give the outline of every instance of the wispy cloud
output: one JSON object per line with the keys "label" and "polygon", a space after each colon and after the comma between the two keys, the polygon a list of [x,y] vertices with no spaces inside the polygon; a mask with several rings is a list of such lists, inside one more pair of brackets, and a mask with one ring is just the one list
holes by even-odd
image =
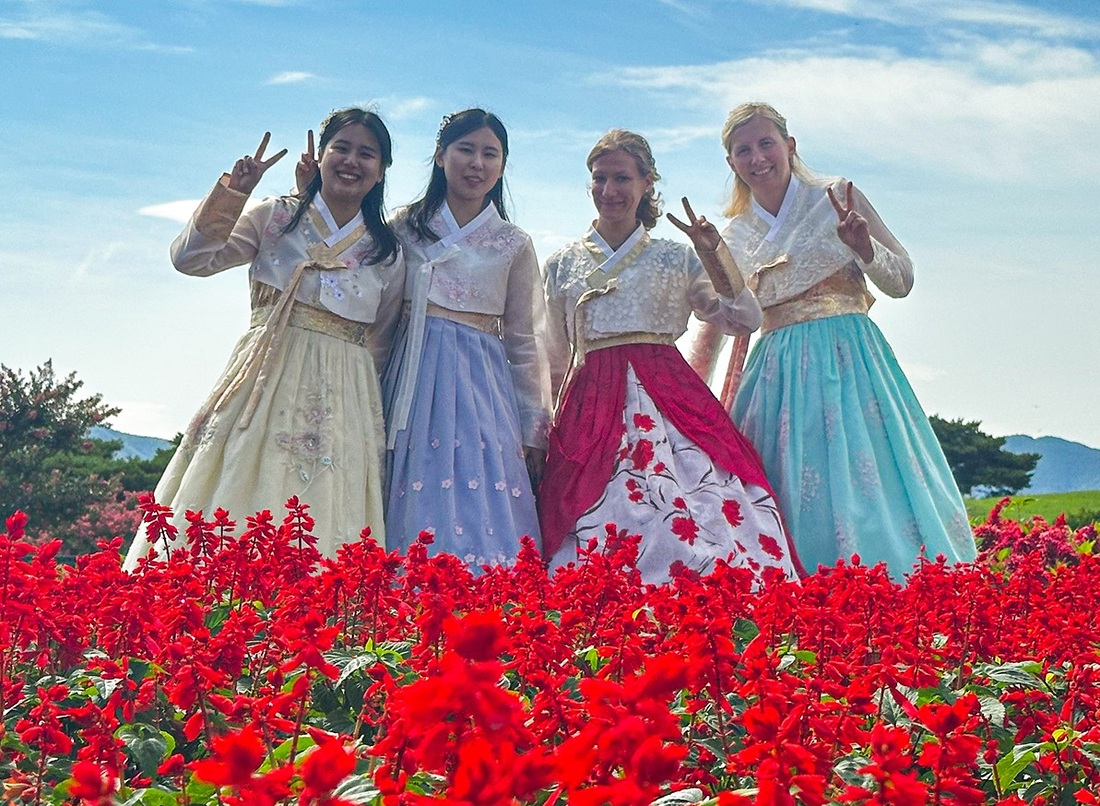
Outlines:
{"label": "wispy cloud", "polygon": [[309,72],[299,71],[285,71],[277,74],[268,79],[264,84],[271,85],[277,85],[302,83],[318,77],[314,74]]}
{"label": "wispy cloud", "polygon": [[181,223],[187,222],[200,202],[197,198],[164,203],[142,207],[136,211],[138,215],[165,219]]}
{"label": "wispy cloud", "polygon": [[417,117],[430,109],[436,103],[431,99],[424,96],[401,97],[397,96],[389,96],[377,100],[388,119],[401,120]]}
{"label": "wispy cloud", "polygon": [[939,52],[910,57],[889,49],[848,51],[826,56],[817,51],[787,51],[717,64],[624,69],[601,79],[648,91],[678,110],[692,107],[710,123],[737,103],[759,99],[771,101],[790,119],[793,134],[806,137],[803,142],[837,152],[847,150],[887,161],[912,160],[915,166],[983,178],[1018,181],[1055,172],[1069,177],[1100,179],[1100,166],[1084,157],[1100,148],[1100,107],[1083,99],[1100,97],[1100,67],[1090,52],[1065,46],[1043,47],[1041,42],[974,40],[954,42]]}
{"label": "wispy cloud", "polygon": [[99,12],[89,11],[66,13],[41,12],[35,4],[28,4],[30,11],[21,18],[13,17],[0,17],[0,39],[25,40],[57,45],[115,48],[177,54],[194,52],[190,46],[166,45],[150,42],[144,32]]}
{"label": "wispy cloud", "polygon": [[1095,20],[1046,10],[1034,5],[988,0],[971,0],[961,3],[956,0],[766,0],[767,3],[812,10],[859,19],[872,19],[900,25],[927,27],[943,24],[973,26],[986,30],[1001,29],[1053,38],[1092,39],[1100,37],[1100,27]]}

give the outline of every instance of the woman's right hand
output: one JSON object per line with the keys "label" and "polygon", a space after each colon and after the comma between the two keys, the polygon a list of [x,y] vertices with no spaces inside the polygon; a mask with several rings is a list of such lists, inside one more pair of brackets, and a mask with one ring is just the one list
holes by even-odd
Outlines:
{"label": "woman's right hand", "polygon": [[270,139],[270,131],[265,133],[255,153],[251,156],[246,155],[236,162],[230,174],[228,188],[248,195],[255,189],[266,170],[288,153],[285,148],[266,161],[263,156]]}
{"label": "woman's right hand", "polygon": [[684,223],[670,213],[665,214],[668,220],[688,236],[691,240],[697,252],[714,252],[718,247],[721,237],[714,225],[707,221],[705,217],[696,217],[687,197],[683,197],[682,202],[690,223]]}
{"label": "woman's right hand", "polygon": [[306,150],[302,152],[301,156],[295,168],[296,191],[300,195],[304,194],[318,171],[318,164],[316,160],[313,131],[309,130],[307,134],[307,143]]}

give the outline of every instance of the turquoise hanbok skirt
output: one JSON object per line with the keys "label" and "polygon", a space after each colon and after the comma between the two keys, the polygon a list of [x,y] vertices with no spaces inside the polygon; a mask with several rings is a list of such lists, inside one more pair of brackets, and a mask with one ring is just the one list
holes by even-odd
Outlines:
{"label": "turquoise hanbok skirt", "polygon": [[750,353],[732,411],[733,421],[758,449],[800,558],[808,571],[858,555],[865,566],[885,562],[896,580],[911,570],[922,554],[932,560],[942,553],[950,562],[973,561],[976,551],[962,498],[930,423],[880,330],[865,314],[848,314],[824,318],[780,328],[763,335]]}

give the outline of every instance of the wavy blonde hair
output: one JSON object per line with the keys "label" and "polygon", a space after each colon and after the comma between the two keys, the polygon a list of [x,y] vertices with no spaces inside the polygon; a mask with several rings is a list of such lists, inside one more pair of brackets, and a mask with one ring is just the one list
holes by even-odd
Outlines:
{"label": "wavy blonde hair", "polygon": [[636,213],[636,219],[648,230],[655,226],[660,216],[661,195],[655,190],[654,184],[662,178],[657,171],[650,146],[644,136],[622,129],[614,129],[609,131],[599,139],[588,155],[586,165],[590,172],[596,159],[605,154],[615,151],[623,151],[634,157],[640,176],[651,178],[651,185],[639,203]]}
{"label": "wavy blonde hair", "polygon": [[[731,142],[735,132],[755,117],[761,117],[773,123],[785,142],[790,139],[786,120],[772,105],[762,102],[747,102],[736,107],[729,114],[721,132],[721,139],[725,152],[729,155]],[[734,172],[734,185],[730,200],[723,212],[725,216],[732,218],[748,209],[751,198],[751,192],[747,184]],[[814,181],[814,175],[801,159],[796,151],[790,158],[790,166],[793,174],[806,181]]]}

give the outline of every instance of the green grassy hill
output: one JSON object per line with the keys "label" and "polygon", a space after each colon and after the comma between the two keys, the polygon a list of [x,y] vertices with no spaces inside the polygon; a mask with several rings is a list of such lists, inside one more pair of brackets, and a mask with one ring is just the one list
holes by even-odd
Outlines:
{"label": "green grassy hill", "polygon": [[[1003,516],[1016,520],[1023,521],[1038,514],[1049,522],[1053,522],[1059,514],[1066,514],[1069,525],[1075,528],[1088,523],[1100,520],[1100,490],[1056,493],[1034,495],[1030,494],[1016,494],[1003,512]],[[965,498],[968,514],[972,521],[976,518],[984,520],[1000,498],[989,498],[977,499]]]}

